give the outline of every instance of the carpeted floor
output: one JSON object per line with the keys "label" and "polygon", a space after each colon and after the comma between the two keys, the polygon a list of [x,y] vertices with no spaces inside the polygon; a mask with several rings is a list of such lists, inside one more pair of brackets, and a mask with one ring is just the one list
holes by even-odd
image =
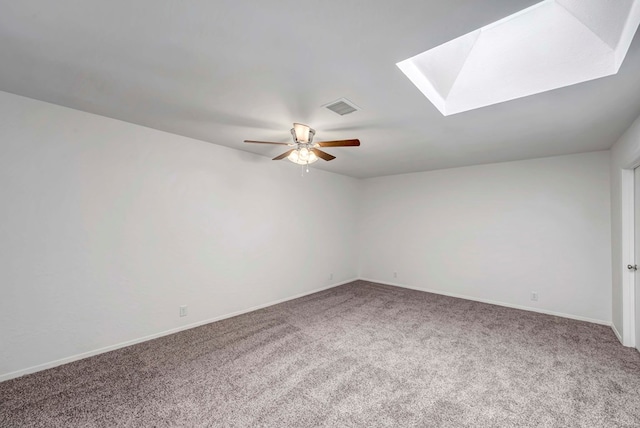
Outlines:
{"label": "carpeted floor", "polygon": [[640,427],[640,352],[621,346],[609,327],[359,281],[248,314],[12,380],[0,384],[0,427],[8,427],[372,427]]}

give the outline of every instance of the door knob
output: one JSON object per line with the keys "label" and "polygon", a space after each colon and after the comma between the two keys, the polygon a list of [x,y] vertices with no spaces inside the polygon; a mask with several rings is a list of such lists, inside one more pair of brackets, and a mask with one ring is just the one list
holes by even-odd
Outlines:
{"label": "door knob", "polygon": [[638,268],[637,265],[630,265],[630,264],[627,266],[628,270],[633,271],[637,271]]}

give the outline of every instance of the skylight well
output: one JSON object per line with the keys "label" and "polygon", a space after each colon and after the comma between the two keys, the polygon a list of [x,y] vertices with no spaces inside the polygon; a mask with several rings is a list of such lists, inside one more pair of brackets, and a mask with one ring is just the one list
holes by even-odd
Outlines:
{"label": "skylight well", "polygon": [[640,22],[640,0],[545,0],[531,7],[396,64],[422,93],[446,116],[618,73]]}

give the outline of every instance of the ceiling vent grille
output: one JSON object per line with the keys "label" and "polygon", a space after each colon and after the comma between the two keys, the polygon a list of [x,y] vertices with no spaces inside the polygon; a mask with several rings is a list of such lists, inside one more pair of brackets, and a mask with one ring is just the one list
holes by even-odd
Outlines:
{"label": "ceiling vent grille", "polygon": [[350,101],[345,98],[341,98],[337,100],[322,106],[342,116],[352,113],[356,111],[360,110],[360,108]]}

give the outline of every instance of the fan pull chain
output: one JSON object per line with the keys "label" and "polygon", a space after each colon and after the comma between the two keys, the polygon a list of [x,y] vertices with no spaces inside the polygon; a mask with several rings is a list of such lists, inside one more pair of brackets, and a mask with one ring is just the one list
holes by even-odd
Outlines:
{"label": "fan pull chain", "polygon": [[305,170],[307,174],[308,172],[309,174],[309,164],[307,160],[307,163],[301,165],[301,176],[304,176]]}

